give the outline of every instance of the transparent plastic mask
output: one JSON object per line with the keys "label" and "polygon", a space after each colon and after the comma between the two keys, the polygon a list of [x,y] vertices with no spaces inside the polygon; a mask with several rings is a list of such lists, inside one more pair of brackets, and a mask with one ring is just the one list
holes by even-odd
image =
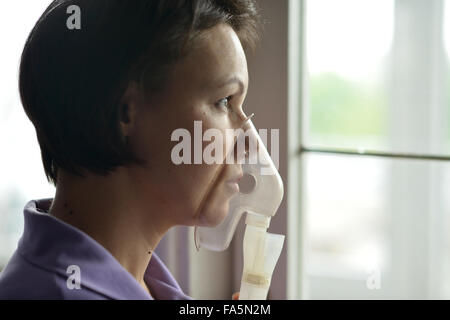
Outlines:
{"label": "transparent plastic mask", "polygon": [[[252,114],[234,134],[235,139],[225,151],[226,156],[216,178],[203,202],[203,206],[200,209],[200,221],[204,221],[201,226],[196,225],[194,237],[197,249],[204,248],[214,251],[222,251],[227,249],[233,237],[237,224],[244,213],[248,212],[269,217],[274,216],[282,200],[284,191],[282,180],[258,132],[251,121]],[[225,177],[237,177],[242,176],[244,180],[253,182],[250,190],[233,190],[236,186],[232,181],[230,186]],[[218,211],[227,212],[225,216]],[[229,188],[222,188],[225,183]],[[231,164],[229,159],[233,160]]]}

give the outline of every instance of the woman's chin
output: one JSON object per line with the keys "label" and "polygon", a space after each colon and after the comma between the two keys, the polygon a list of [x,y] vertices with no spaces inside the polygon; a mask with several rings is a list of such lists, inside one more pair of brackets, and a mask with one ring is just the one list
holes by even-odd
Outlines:
{"label": "woman's chin", "polygon": [[229,204],[228,200],[225,204],[213,208],[209,208],[201,214],[200,219],[200,226],[211,227],[215,227],[217,226],[224,221],[228,213],[229,208]]}
{"label": "woman's chin", "polygon": [[199,218],[200,226],[211,227],[216,227],[225,220],[229,211],[231,199],[239,192],[239,187],[237,183],[224,182],[219,185],[214,191],[209,198],[206,205],[203,209]]}

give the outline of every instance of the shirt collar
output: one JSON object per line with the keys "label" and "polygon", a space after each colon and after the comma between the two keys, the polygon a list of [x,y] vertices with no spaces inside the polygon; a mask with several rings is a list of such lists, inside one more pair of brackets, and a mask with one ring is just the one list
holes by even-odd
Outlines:
{"label": "shirt collar", "polygon": [[[81,278],[81,285],[112,299],[134,299],[138,300],[153,299],[140,285],[132,275],[100,244],[84,232],[61,220],[47,213],[53,199],[42,199],[29,201],[24,208],[24,232],[18,244],[18,251],[29,260],[43,268],[68,278],[67,269],[70,265],[76,265],[80,268]],[[192,299],[184,294],[176,281],[156,254],[152,252],[152,257],[144,275],[144,279],[156,299]]]}

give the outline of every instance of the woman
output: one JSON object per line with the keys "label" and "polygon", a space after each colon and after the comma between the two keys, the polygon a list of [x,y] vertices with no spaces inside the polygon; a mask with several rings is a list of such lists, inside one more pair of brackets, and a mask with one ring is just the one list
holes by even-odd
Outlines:
{"label": "woman", "polygon": [[[25,227],[17,249],[0,277],[0,298],[7,299],[188,299],[154,251],[164,234],[175,225],[216,225],[224,218],[236,179],[241,175],[240,166],[231,164],[174,164],[170,153],[176,142],[171,141],[171,135],[178,127],[193,131],[195,121],[201,121],[203,130],[214,128],[222,132],[232,128],[239,128],[247,118],[242,108],[248,85],[247,65],[244,48],[256,44],[258,19],[253,0],[91,0],[53,1],[43,14],[29,36],[22,55],[19,84],[23,107],[36,129],[46,176],[56,187],[55,198],[30,201],[24,209]],[[210,194],[213,184],[216,201],[204,203],[205,195]],[[69,27],[76,19],[75,28]]]}

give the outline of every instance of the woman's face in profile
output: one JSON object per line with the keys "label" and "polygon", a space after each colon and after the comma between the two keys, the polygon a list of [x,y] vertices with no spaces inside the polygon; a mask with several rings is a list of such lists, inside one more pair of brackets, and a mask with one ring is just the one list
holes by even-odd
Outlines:
{"label": "woman's face in profile", "polygon": [[[164,90],[151,97],[139,107],[136,113],[135,125],[130,133],[132,147],[137,156],[147,161],[147,168],[134,167],[129,171],[136,184],[136,193],[143,205],[148,201],[158,201],[169,216],[167,218],[171,224],[214,226],[224,219],[228,211],[229,200],[237,191],[233,182],[242,175],[242,167],[237,164],[206,164],[201,154],[202,164],[194,164],[194,121],[201,121],[203,133],[210,128],[219,129],[223,134],[225,144],[226,138],[226,129],[238,128],[246,118],[242,106],[248,88],[248,75],[246,57],[238,36],[230,26],[221,24],[206,31],[195,40],[195,44],[186,57],[175,65]],[[172,148],[180,142],[171,140],[172,133],[179,128],[189,130],[191,138],[191,164],[174,164],[171,158]],[[212,141],[202,141],[202,151]],[[227,150],[224,145],[224,157]]]}

